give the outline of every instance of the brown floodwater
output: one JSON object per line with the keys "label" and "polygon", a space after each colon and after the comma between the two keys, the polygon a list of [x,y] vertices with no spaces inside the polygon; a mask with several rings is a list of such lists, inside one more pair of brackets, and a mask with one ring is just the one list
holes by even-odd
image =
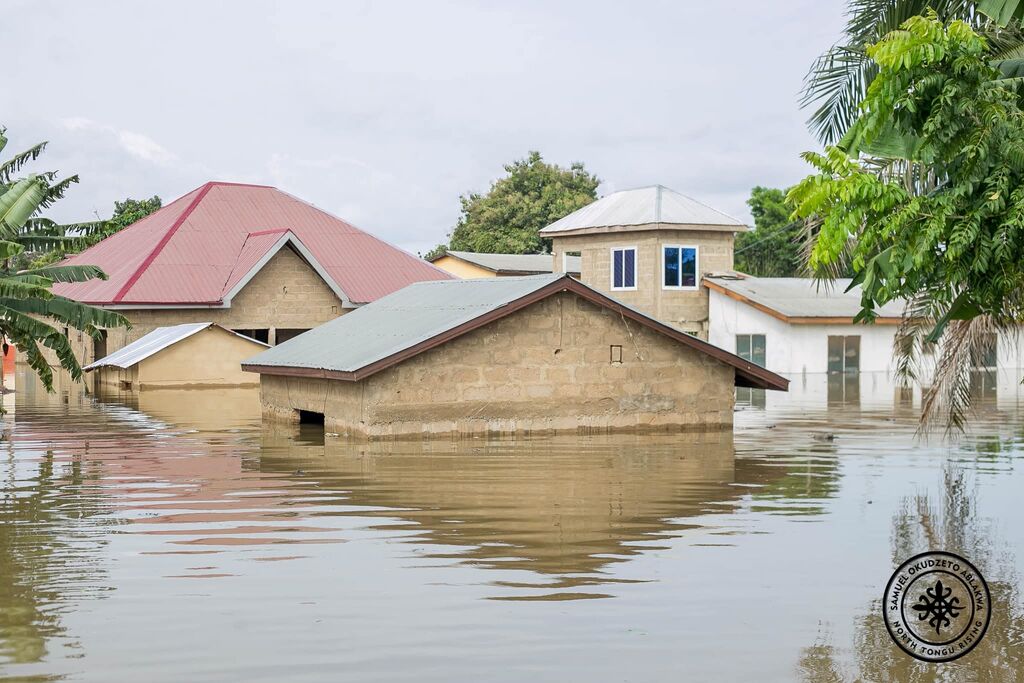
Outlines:
{"label": "brown floodwater", "polygon": [[[1014,382],[991,389],[969,435],[955,443],[915,438],[917,397],[897,391],[882,377],[830,383],[821,377],[795,381],[791,395],[742,395],[734,433],[353,444],[313,429],[260,425],[257,392],[245,390],[171,391],[99,399],[70,384],[50,396],[20,373],[16,393],[5,396],[0,447],[0,677],[15,680],[126,681],[1004,681],[1024,679],[1024,560],[1022,411]],[[929,548],[963,553],[984,572],[993,596],[993,620],[982,643],[962,660],[942,665],[917,663],[894,646],[883,625],[879,603],[887,580],[899,562]]]}

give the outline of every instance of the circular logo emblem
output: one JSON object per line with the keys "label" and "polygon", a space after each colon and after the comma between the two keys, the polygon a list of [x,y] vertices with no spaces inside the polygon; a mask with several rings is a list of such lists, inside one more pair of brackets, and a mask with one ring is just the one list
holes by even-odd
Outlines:
{"label": "circular logo emblem", "polygon": [[966,559],[950,552],[934,551],[915,555],[899,566],[886,585],[883,608],[885,625],[891,637],[900,648],[913,657],[926,662],[946,662],[962,657],[976,646],[987,630],[991,615],[989,588],[978,569]]}

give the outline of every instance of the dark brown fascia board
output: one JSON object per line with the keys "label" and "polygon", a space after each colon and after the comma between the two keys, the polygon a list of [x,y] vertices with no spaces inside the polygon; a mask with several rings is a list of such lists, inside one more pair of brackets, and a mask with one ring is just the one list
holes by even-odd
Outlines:
{"label": "dark brown fascia board", "polygon": [[733,367],[736,371],[736,382],[738,386],[788,391],[789,380],[702,340],[650,318],[590,288],[569,276],[564,276],[549,284],[516,300],[396,353],[354,371],[337,371],[320,369],[242,364],[243,370],[264,374],[358,381],[509,315],[559,292],[569,291],[595,304],[614,311],[624,317]]}
{"label": "dark brown fascia board", "polygon": [[[781,321],[791,324],[855,324],[854,317],[837,316],[829,317],[799,316],[788,316],[772,308],[705,278],[702,282],[704,286],[737,301],[744,303],[764,313]],[[889,316],[876,318],[873,324],[886,325],[897,325],[902,322],[902,318]]]}

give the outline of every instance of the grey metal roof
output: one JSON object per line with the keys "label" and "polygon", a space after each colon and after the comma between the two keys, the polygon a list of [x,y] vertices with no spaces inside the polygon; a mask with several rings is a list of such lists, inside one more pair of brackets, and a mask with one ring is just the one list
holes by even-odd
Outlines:
{"label": "grey metal roof", "polygon": [[[483,253],[460,251],[446,251],[447,255],[468,262],[496,273],[540,274],[553,272],[553,256],[549,254],[505,254]],[[581,256],[568,256],[566,262],[569,273],[581,273]]]}
{"label": "grey metal roof", "polygon": [[[859,286],[847,292],[851,279],[839,279],[827,285],[808,278],[770,278],[746,277],[739,279],[731,277],[707,276],[706,280],[787,317],[827,318],[832,317],[854,317],[861,309],[860,301],[861,291]],[[878,315],[882,317],[903,317],[904,301],[893,301],[877,309]]]}
{"label": "grey metal roof", "polygon": [[422,282],[413,284],[313,329],[246,360],[244,364],[285,367],[303,367],[345,372],[353,372],[431,338],[527,295],[561,278],[561,274]]}
{"label": "grey metal roof", "polygon": [[610,194],[578,210],[542,229],[540,233],[547,236],[554,234],[618,226],[629,226],[654,224],[667,227],[673,225],[728,227],[742,232],[746,227],[741,221],[664,186],[656,185]]}
{"label": "grey metal roof", "polygon": [[[117,351],[84,367],[83,371],[89,371],[102,367],[117,367],[126,369],[199,332],[215,325],[211,322],[201,322],[162,327],[156,329]],[[230,331],[225,330],[261,346],[269,346],[258,341]]]}
{"label": "grey metal roof", "polygon": [[436,346],[465,332],[557,292],[570,291],[670,337],[682,345],[693,348],[735,368],[736,385],[786,390],[788,380],[735,355],[658,321],[609,297],[565,274],[546,274],[529,276],[423,282],[410,285],[244,361],[243,369],[273,374],[326,376],[330,372],[338,379],[357,380],[406,359],[413,354]]}

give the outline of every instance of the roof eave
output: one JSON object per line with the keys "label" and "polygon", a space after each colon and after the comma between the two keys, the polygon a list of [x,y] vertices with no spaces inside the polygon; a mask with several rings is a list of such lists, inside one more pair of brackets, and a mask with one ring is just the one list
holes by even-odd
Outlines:
{"label": "roof eave", "polygon": [[680,223],[636,223],[596,226],[591,226],[554,230],[542,229],[539,234],[543,237],[548,238],[600,234],[610,234],[620,232],[632,232],[670,230],[675,230],[740,233],[750,231],[749,226],[742,224],[702,224]]}
{"label": "roof eave", "polygon": [[[820,316],[806,315],[796,316],[786,313],[722,285],[707,278],[702,278],[702,284],[708,289],[719,293],[729,298],[749,306],[761,312],[788,324],[804,325],[845,324],[858,324],[853,316]],[[878,316],[871,324],[886,325],[899,325],[904,321],[902,316]]]}
{"label": "roof eave", "polygon": [[360,368],[349,371],[338,371],[315,368],[253,364],[242,363],[243,370],[271,375],[320,377],[350,381],[359,381],[431,349],[509,315],[559,292],[570,291],[593,303],[612,310],[623,316],[733,367],[738,385],[782,391],[788,391],[789,380],[727,351],[647,316],[565,275],[530,293],[462,324]]}

